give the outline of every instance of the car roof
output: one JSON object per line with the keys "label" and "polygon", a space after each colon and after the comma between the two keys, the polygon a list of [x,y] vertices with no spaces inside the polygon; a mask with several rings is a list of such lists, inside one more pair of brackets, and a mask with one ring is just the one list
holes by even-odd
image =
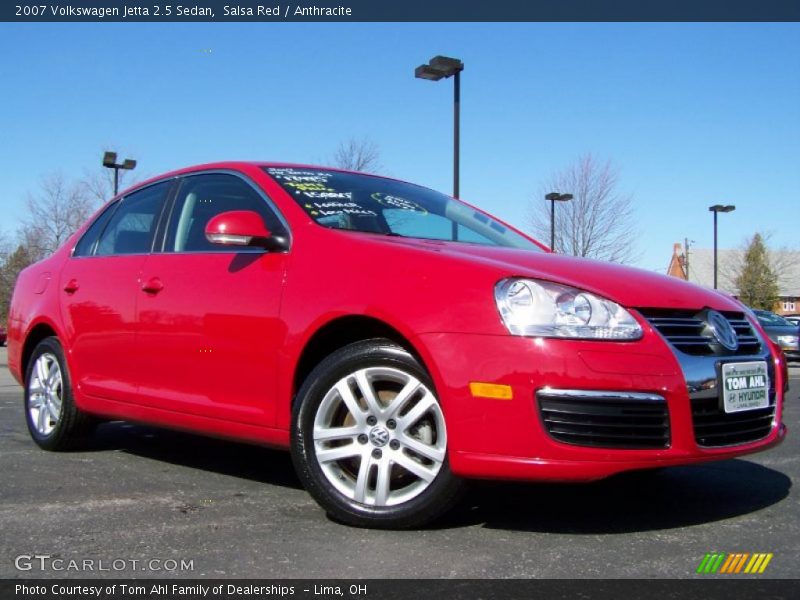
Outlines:
{"label": "car roof", "polygon": [[[327,166],[299,163],[272,161],[220,161],[189,166],[166,172],[135,184],[117,194],[110,202],[125,195],[159,181],[197,172],[216,170],[237,170],[257,168],[280,168],[315,169],[354,174],[399,182],[418,187],[426,188],[420,184],[382,175]],[[473,209],[488,215],[494,220],[544,249],[546,246],[534,238],[523,232],[518,228],[459,197],[458,201]]]}
{"label": "car roof", "polygon": [[420,185],[394,178],[376,174],[356,171],[329,166],[286,162],[264,161],[238,161],[222,161],[198,164],[180,168],[163,173],[139,182],[120,192],[117,196],[123,196],[135,190],[162,180],[202,171],[215,170],[240,170],[244,167],[249,168],[278,168],[311,169],[349,173],[398,181],[412,185]]}

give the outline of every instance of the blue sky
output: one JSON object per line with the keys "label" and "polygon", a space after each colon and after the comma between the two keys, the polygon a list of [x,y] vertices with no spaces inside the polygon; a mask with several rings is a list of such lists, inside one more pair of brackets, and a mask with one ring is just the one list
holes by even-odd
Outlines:
{"label": "blue sky", "polygon": [[711,247],[711,203],[736,204],[737,211],[720,217],[720,247],[733,247],[757,230],[771,234],[772,245],[797,248],[800,211],[800,24],[251,24],[13,24],[0,23],[0,172],[4,184],[0,204],[0,230],[13,231],[24,209],[24,198],[42,176],[56,170],[76,177],[99,164],[101,148],[114,145],[139,160],[138,175],[153,175],[180,166],[222,159],[240,159],[324,162],[344,138],[368,136],[381,148],[383,173],[451,192],[452,84],[414,80],[413,68],[437,54],[457,56],[466,63],[462,79],[462,197],[524,229],[548,175],[588,152],[612,160],[622,171],[621,188],[633,195],[641,234],[639,267],[663,271],[669,261],[672,243],[689,236],[700,247]]}

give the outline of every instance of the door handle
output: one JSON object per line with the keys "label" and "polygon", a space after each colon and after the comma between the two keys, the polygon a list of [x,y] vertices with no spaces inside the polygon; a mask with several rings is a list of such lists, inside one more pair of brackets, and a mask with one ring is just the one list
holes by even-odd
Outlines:
{"label": "door handle", "polygon": [[164,286],[161,280],[157,277],[153,277],[143,284],[141,288],[145,293],[152,294],[156,294],[163,290]]}
{"label": "door handle", "polygon": [[62,289],[68,294],[73,294],[79,289],[79,285],[76,279],[71,279]]}

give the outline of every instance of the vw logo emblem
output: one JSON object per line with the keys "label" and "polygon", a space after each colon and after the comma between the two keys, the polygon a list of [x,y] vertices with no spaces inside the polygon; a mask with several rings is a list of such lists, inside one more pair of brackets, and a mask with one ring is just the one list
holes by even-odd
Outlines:
{"label": "vw logo emblem", "polygon": [[707,314],[707,322],[710,329],[717,341],[724,347],[729,350],[733,351],[738,348],[738,338],[735,331],[727,319],[717,311],[711,310]]}
{"label": "vw logo emblem", "polygon": [[369,436],[370,440],[374,446],[381,447],[387,444],[389,440],[389,434],[387,430],[382,427],[375,427],[370,431]]}

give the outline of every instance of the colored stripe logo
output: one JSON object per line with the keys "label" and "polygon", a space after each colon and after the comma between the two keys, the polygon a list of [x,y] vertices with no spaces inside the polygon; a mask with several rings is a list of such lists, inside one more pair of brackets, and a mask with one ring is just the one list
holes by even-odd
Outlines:
{"label": "colored stripe logo", "polygon": [[706,553],[704,557],[697,568],[696,573],[701,574],[760,574],[764,572],[774,555],[773,553]]}

